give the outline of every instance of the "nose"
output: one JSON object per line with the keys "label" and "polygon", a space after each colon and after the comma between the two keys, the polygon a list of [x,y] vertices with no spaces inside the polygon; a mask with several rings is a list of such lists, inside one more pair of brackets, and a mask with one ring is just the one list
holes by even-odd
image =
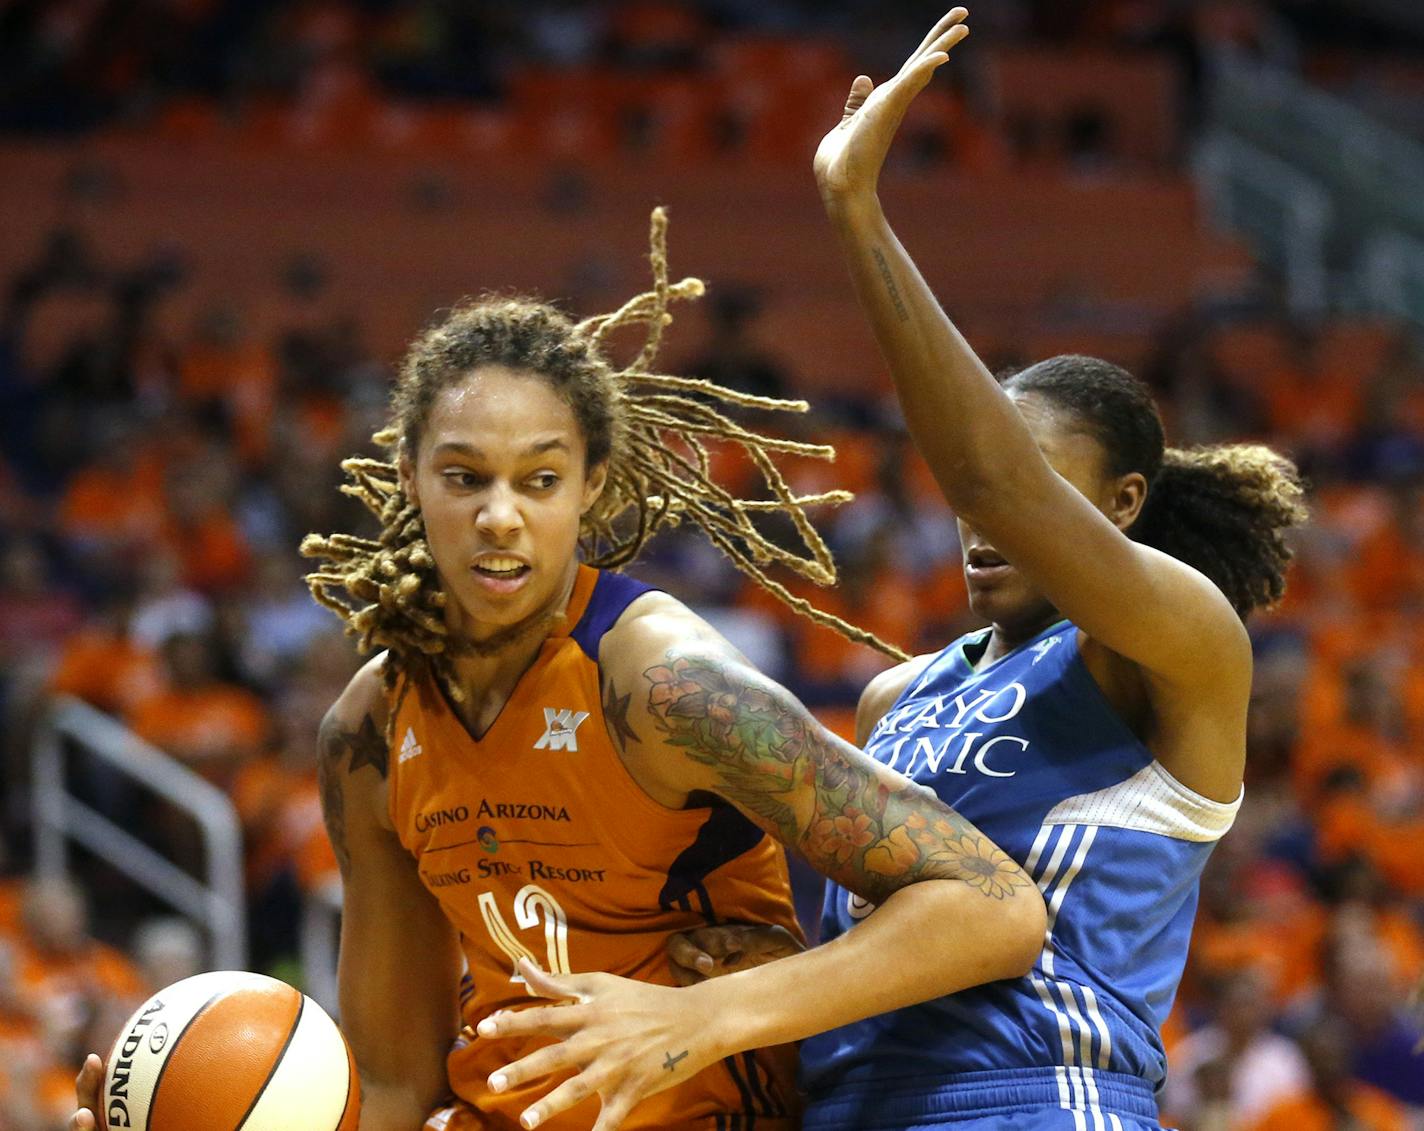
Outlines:
{"label": "nose", "polygon": [[504,541],[518,532],[524,525],[516,494],[509,484],[497,482],[484,492],[476,516],[476,525],[481,534],[495,541]]}

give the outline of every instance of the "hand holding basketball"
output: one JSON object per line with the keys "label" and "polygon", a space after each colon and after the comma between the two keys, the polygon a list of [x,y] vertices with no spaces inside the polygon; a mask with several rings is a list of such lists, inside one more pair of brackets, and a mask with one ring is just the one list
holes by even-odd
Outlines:
{"label": "hand holding basketball", "polygon": [[69,1118],[66,1131],[94,1131],[98,1127],[96,1114],[100,1106],[100,1089],[104,1074],[104,1065],[98,1055],[90,1053],[87,1057],[75,1081],[77,1111]]}
{"label": "hand holding basketball", "polygon": [[524,959],[519,968],[532,994],[573,1004],[499,1012],[481,1021],[477,1031],[482,1038],[542,1036],[559,1040],[491,1074],[489,1085],[497,1093],[557,1073],[575,1072],[521,1115],[522,1126],[531,1129],[596,1094],[603,1105],[592,1131],[615,1131],[639,1101],[684,1081],[723,1055],[710,1036],[713,1018],[696,1008],[696,993],[600,973],[558,976],[549,975]]}
{"label": "hand holding basketball", "polygon": [[106,1128],[142,1127],[152,1131],[291,1131],[356,1131],[359,1118],[359,1087],[353,1060],[340,1032],[318,1004],[284,983],[260,975],[237,971],[201,974],[164,988],[141,1005],[122,1027],[106,1062],[90,1053],[76,1079],[77,1110],[69,1119],[66,1131],[102,1131]]}
{"label": "hand holding basketball", "polygon": [[879,173],[899,125],[915,96],[927,85],[935,70],[948,59],[948,52],[968,35],[967,9],[958,6],[943,16],[893,78],[877,87],[868,76],[860,75],[854,80],[840,122],[822,139],[814,159],[814,170],[823,197],[828,203],[838,198],[875,191]]}

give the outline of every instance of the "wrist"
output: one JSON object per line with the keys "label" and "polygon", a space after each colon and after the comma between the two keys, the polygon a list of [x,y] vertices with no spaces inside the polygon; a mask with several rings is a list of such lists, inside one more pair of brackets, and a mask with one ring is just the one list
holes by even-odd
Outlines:
{"label": "wrist", "polygon": [[769,1008],[768,995],[757,984],[759,974],[765,974],[767,966],[710,979],[686,988],[684,992],[695,996],[689,1012],[698,1018],[707,1048],[721,1058],[748,1050],[781,1043],[774,1031],[775,1023]]}
{"label": "wrist", "polygon": [[847,228],[857,227],[879,218],[883,213],[876,189],[836,190],[822,188],[822,200],[827,216],[835,226]]}

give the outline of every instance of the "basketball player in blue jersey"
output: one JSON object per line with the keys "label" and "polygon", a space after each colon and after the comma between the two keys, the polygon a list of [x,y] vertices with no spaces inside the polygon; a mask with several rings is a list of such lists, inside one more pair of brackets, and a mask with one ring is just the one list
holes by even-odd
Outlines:
{"label": "basketball player in blue jersey", "polygon": [[[954,1127],[988,1131],[1138,1131],[1159,1126],[1155,1094],[1167,1071],[1160,1036],[1185,960],[1202,866],[1240,807],[1252,652],[1242,618],[1280,597],[1288,554],[1282,533],[1304,517],[1299,484],[1289,463],[1260,446],[1165,449],[1162,424],[1146,388],[1117,366],[1085,357],[1054,357],[998,383],[951,324],[886,221],[876,196],[878,174],[907,106],[967,33],[965,9],[957,8],[943,18],[893,79],[877,88],[863,75],[853,83],[841,123],[824,138],[814,162],[819,188],[860,297],[892,372],[912,435],[958,516],[971,607],[991,626],[883,674],[865,690],[857,715],[868,754],[933,790],[1021,862],[1045,894],[1050,915],[1041,953],[1029,974],[952,994],[824,1033],[802,1044],[802,1070],[810,1101],[804,1127],[823,1131]],[[833,884],[827,896],[822,935],[831,943],[864,929],[876,906]],[[547,983],[588,1003],[625,1003],[603,986]],[[865,979],[924,960],[923,951],[889,952]],[[543,1028],[572,1042],[579,1025]]]}
{"label": "basketball player in blue jersey", "polygon": [[[1304,517],[1299,483],[1289,463],[1261,446],[1165,449],[1162,424],[1146,387],[1115,365],[1087,357],[1057,357],[997,382],[946,316],[880,210],[876,179],[909,103],[967,33],[963,7],[944,16],[896,76],[878,88],[864,75],[853,83],[841,123],[823,139],[814,164],[821,197],[892,376],[913,438],[958,517],[970,605],[991,627],[883,674],[862,695],[857,724],[870,755],[933,789],[1022,863],[1046,895],[1050,918],[1041,956],[1029,975],[962,992],[823,1034],[802,1045],[803,1072],[810,1094],[807,1129],[972,1127],[982,1131],[1157,1128],[1156,1092],[1167,1072],[1160,1034],[1185,963],[1201,869],[1240,806],[1252,655],[1242,618],[1280,598],[1288,553],[1282,533]],[[830,940],[855,929],[874,909],[836,885],[827,892],[823,934]]]}

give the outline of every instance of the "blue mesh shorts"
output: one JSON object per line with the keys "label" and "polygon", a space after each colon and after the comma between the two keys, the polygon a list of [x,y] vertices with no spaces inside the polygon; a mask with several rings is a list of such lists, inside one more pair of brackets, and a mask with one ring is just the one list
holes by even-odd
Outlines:
{"label": "blue mesh shorts", "polygon": [[967,1073],[936,1078],[933,1082],[909,1078],[842,1086],[823,1096],[810,1096],[802,1131],[931,1131],[942,1127],[961,1131],[1161,1131],[1152,1087],[1139,1078],[1110,1072],[1075,1069],[1032,1068],[1015,1070]]}

